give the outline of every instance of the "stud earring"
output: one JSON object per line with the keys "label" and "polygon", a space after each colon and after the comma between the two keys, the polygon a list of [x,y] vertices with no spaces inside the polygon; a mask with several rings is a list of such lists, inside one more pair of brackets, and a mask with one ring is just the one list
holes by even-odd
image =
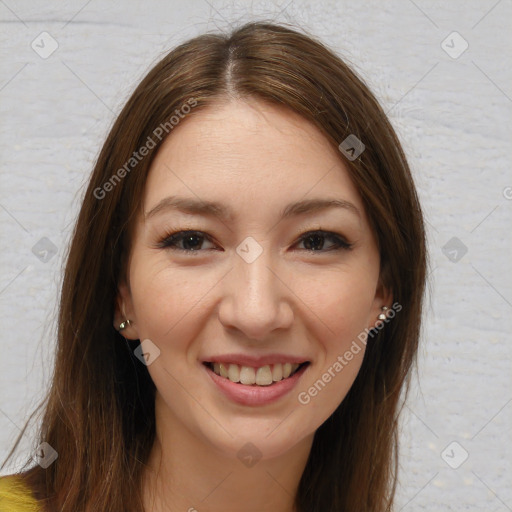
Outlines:
{"label": "stud earring", "polygon": [[128,319],[124,320],[119,326],[119,331],[123,330],[129,326],[131,325],[131,321]]}
{"label": "stud earring", "polygon": [[379,314],[378,319],[381,320],[385,320],[387,319],[387,315],[386,312],[389,308],[385,306],[382,306],[381,309],[382,313]]}

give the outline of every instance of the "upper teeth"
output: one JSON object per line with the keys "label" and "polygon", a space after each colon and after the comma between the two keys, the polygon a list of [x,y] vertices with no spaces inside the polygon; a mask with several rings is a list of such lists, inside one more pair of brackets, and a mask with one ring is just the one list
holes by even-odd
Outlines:
{"label": "upper teeth", "polygon": [[256,368],[245,366],[240,366],[236,364],[215,363],[213,365],[213,370],[216,374],[229,379],[233,382],[237,383],[239,382],[246,385],[251,385],[255,384],[265,386],[288,377],[299,367],[299,364],[293,363],[283,363],[273,364],[272,367],[268,365]]}

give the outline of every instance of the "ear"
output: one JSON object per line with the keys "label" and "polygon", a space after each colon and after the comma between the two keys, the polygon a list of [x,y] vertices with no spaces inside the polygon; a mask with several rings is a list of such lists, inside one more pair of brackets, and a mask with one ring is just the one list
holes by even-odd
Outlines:
{"label": "ear", "polygon": [[113,323],[115,329],[119,331],[119,327],[121,323],[127,320],[130,320],[130,324],[119,332],[125,338],[135,340],[139,339],[137,328],[137,321],[135,317],[131,295],[130,288],[125,282],[121,282],[118,286],[118,292],[116,298],[116,303]]}
{"label": "ear", "polygon": [[390,286],[385,285],[381,275],[378,282],[371,310],[368,328],[374,328],[380,314],[383,313],[382,309],[383,305],[390,309],[391,309],[393,302],[393,294]]}

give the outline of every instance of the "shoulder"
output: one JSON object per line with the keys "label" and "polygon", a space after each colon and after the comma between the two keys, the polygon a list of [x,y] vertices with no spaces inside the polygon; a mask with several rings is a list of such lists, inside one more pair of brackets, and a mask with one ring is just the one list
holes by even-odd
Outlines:
{"label": "shoulder", "polygon": [[19,476],[15,475],[10,475],[6,476],[0,476],[0,512],[40,512],[41,509],[37,501],[32,495],[30,490]]}

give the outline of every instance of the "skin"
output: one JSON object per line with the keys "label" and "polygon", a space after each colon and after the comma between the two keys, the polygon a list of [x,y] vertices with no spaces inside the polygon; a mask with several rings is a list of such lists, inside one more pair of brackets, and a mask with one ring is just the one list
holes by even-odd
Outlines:
{"label": "skin", "polygon": [[[121,333],[128,339],[152,340],[161,353],[147,368],[157,388],[156,403],[157,435],[144,479],[145,510],[156,512],[294,511],[293,500],[310,451],[314,433],[344,399],[360,369],[365,346],[343,368],[306,406],[298,402],[298,394],[309,389],[343,355],[364,329],[375,325],[382,305],[391,305],[391,295],[379,281],[379,252],[360,197],[339,154],[317,128],[290,110],[251,99],[219,103],[187,117],[174,129],[153,160],[144,193],[144,211],[146,215],[163,198],[173,195],[220,202],[233,209],[234,218],[225,222],[217,216],[192,215],[176,210],[163,210],[147,219],[141,214],[135,227],[127,270],[127,280],[120,283],[114,325],[129,317],[132,324]],[[205,356],[232,353],[259,354],[275,352],[300,356],[311,363],[295,388],[275,403],[261,406],[238,405],[221,394],[200,363]],[[342,199],[356,208],[331,208],[279,220],[279,212],[289,203],[311,198]],[[199,231],[211,238],[195,239],[195,252],[182,240],[175,243],[189,252],[155,246],[170,233],[187,229]],[[236,247],[250,235],[264,251],[250,264],[237,254]],[[327,235],[318,242],[301,240],[302,235],[319,229],[338,234],[353,247],[336,250],[336,241]],[[249,441],[258,448],[262,458],[250,468],[243,465],[236,453]]]}

